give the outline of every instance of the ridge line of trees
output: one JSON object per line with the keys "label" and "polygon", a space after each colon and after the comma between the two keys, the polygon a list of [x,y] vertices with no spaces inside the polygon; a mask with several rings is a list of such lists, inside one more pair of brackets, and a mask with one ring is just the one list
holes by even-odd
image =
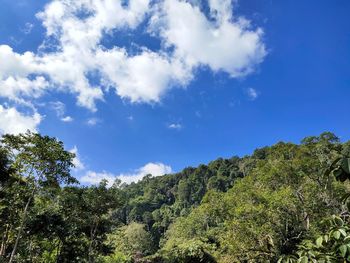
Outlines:
{"label": "ridge line of trees", "polygon": [[80,186],[70,172],[74,155],[65,150],[63,143],[54,138],[34,133],[2,136],[0,148],[0,262],[61,262],[178,263],[215,262],[222,263],[245,262],[350,262],[349,204],[345,201],[349,198],[350,142],[341,143],[333,133],[325,132],[318,136],[307,137],[299,144],[280,142],[272,146],[256,149],[252,155],[227,159],[220,158],[205,165],[185,168],[182,172],[156,177],[147,176],[137,183],[123,184],[118,180],[108,189],[106,180],[95,186]]}

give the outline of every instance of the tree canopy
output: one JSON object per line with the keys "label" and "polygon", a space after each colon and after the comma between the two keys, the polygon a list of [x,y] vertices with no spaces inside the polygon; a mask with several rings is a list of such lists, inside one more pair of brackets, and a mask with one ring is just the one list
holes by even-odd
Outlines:
{"label": "tree canopy", "polygon": [[117,181],[111,188],[105,181],[93,186],[80,186],[70,172],[74,155],[64,149],[63,143],[54,138],[33,133],[14,135],[4,135],[1,140],[0,155],[0,262],[146,262],[150,263],[215,262],[222,263],[245,262],[338,262],[350,260],[349,190],[350,158],[350,142],[341,142],[334,134],[327,132],[317,136],[306,137],[300,144],[280,142],[272,146],[258,149],[248,156],[217,159],[206,165],[185,168],[182,172],[157,177],[147,176],[137,183],[121,184]]}

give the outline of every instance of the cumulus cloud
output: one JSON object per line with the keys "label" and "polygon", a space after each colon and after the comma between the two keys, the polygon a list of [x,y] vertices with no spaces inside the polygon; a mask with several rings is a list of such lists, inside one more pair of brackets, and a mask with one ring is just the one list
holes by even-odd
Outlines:
{"label": "cumulus cloud", "polygon": [[[35,99],[52,90],[68,92],[76,96],[77,104],[93,111],[97,111],[96,102],[103,99],[106,90],[113,89],[117,95],[132,102],[143,102],[150,103],[159,102],[164,94],[173,87],[186,87],[193,78],[198,68],[205,66],[215,72],[220,71],[227,72],[231,78],[241,77],[251,73],[258,64],[262,62],[266,54],[262,29],[252,27],[249,20],[233,15],[232,0],[208,0],[209,15],[201,8],[200,1],[163,0],[159,1],[141,0],[129,0],[127,5],[123,0],[51,0],[37,16],[46,30],[47,37],[38,52],[17,53],[8,45],[0,45],[0,96],[15,101],[23,101],[28,98]],[[133,34],[140,25],[145,26],[144,31],[156,38],[162,43],[160,50],[151,50],[142,43],[138,43],[140,47],[137,52],[129,53],[125,47],[115,46],[108,48],[101,44],[107,34],[117,38],[126,33]],[[90,80],[93,75],[94,81]]]}
{"label": "cumulus cloud", "polygon": [[80,153],[79,155],[77,146],[74,146],[70,151],[70,152],[75,154],[75,158],[73,160],[73,165],[75,166],[74,169],[78,171],[80,170],[84,170],[85,169],[85,165],[84,164],[81,160]]}
{"label": "cumulus cloud", "polygon": [[6,45],[0,45],[0,96],[16,102],[23,102],[27,98],[36,98],[42,95],[45,89],[48,87],[49,83],[43,76],[30,77],[30,74],[35,72],[35,55],[30,52],[26,52],[23,54],[18,54],[13,51],[12,48]]}
{"label": "cumulus cloud", "polygon": [[31,80],[24,77],[17,77],[9,76],[7,79],[0,80],[0,84],[1,90],[0,96],[8,98],[14,101],[20,102],[24,102],[23,98],[28,97],[36,98],[40,96],[44,90],[48,85],[48,83],[43,77],[39,76]]}
{"label": "cumulus cloud", "polygon": [[10,107],[5,107],[0,104],[0,134],[4,134],[8,133],[13,134],[25,133],[28,130],[35,132],[37,131],[37,128],[41,121],[43,116],[36,112],[32,115],[26,115],[19,112],[16,108]]}
{"label": "cumulus cloud", "polygon": [[87,171],[87,173],[79,179],[81,182],[91,184],[98,184],[103,180],[107,180],[110,187],[116,179],[120,179],[124,183],[131,184],[129,183],[141,181],[144,176],[149,174],[154,177],[159,176],[166,174],[172,173],[172,168],[169,166],[162,163],[153,163],[151,162],[138,169],[131,173],[124,173],[116,175],[105,171],[101,172]]}
{"label": "cumulus cloud", "polygon": [[102,172],[87,171],[85,175],[80,178],[81,183],[85,183],[93,185],[99,184],[102,180],[107,180],[108,182],[108,187],[111,187],[116,178],[113,174],[104,171]]}
{"label": "cumulus cloud", "polygon": [[114,88],[116,92],[120,97],[128,99],[132,102],[145,102],[150,103],[155,102],[159,102],[162,95],[174,85],[185,86],[192,77],[190,72],[186,71],[184,64],[177,60],[169,57],[165,54],[158,53],[145,49],[141,53],[134,56],[130,56],[123,50],[115,47],[113,50],[107,51],[100,50],[96,53],[96,57],[103,74],[105,83]]}
{"label": "cumulus cloud", "polygon": [[175,56],[183,60],[188,67],[197,67],[201,65],[208,66],[214,71],[223,71],[228,73],[233,77],[239,77],[251,73],[256,65],[262,61],[266,54],[265,47],[261,39],[263,32],[261,29],[251,30],[248,21],[242,18],[238,18],[237,21],[233,21],[232,14],[231,1],[223,0],[210,0],[209,5],[211,13],[215,21],[209,21],[199,7],[188,2],[175,0],[165,0],[161,7],[161,11],[152,17],[152,24],[155,25],[153,32],[158,32],[165,44],[175,48]]}

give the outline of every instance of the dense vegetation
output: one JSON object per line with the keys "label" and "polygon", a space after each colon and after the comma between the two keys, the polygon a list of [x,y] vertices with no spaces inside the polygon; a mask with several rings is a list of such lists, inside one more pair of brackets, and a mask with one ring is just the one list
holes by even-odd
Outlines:
{"label": "dense vegetation", "polygon": [[350,244],[349,214],[346,202],[350,190],[347,181],[349,177],[350,142],[342,143],[333,133],[324,133],[319,136],[305,138],[299,145],[281,142],[273,146],[255,150],[250,156],[219,159],[196,168],[189,167],[178,173],[157,177],[147,176],[140,182],[126,185],[117,180],[109,189],[106,182],[90,187],[80,186],[70,174],[74,155],[64,150],[63,144],[55,139],[37,134],[29,133],[16,136],[3,135],[0,151],[0,262],[148,262],[152,263],[213,262],[229,263],[238,262],[350,262]]}

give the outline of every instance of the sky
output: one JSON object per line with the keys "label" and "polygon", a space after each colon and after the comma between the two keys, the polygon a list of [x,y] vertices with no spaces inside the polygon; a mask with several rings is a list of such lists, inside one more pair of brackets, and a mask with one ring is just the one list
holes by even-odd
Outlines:
{"label": "sky", "polygon": [[349,140],[350,84],[350,1],[344,0],[283,0],[74,0],[0,0],[0,133],[20,133],[29,130],[55,137],[64,142],[66,149],[76,154],[74,174],[83,184],[95,184],[104,178],[111,182],[117,177],[128,183],[139,180],[149,172],[155,176],[180,171],[184,168],[209,162],[220,157],[228,158],[250,154],[257,148],[283,141],[299,143],[302,138],[328,131],[334,132],[343,141]]}

